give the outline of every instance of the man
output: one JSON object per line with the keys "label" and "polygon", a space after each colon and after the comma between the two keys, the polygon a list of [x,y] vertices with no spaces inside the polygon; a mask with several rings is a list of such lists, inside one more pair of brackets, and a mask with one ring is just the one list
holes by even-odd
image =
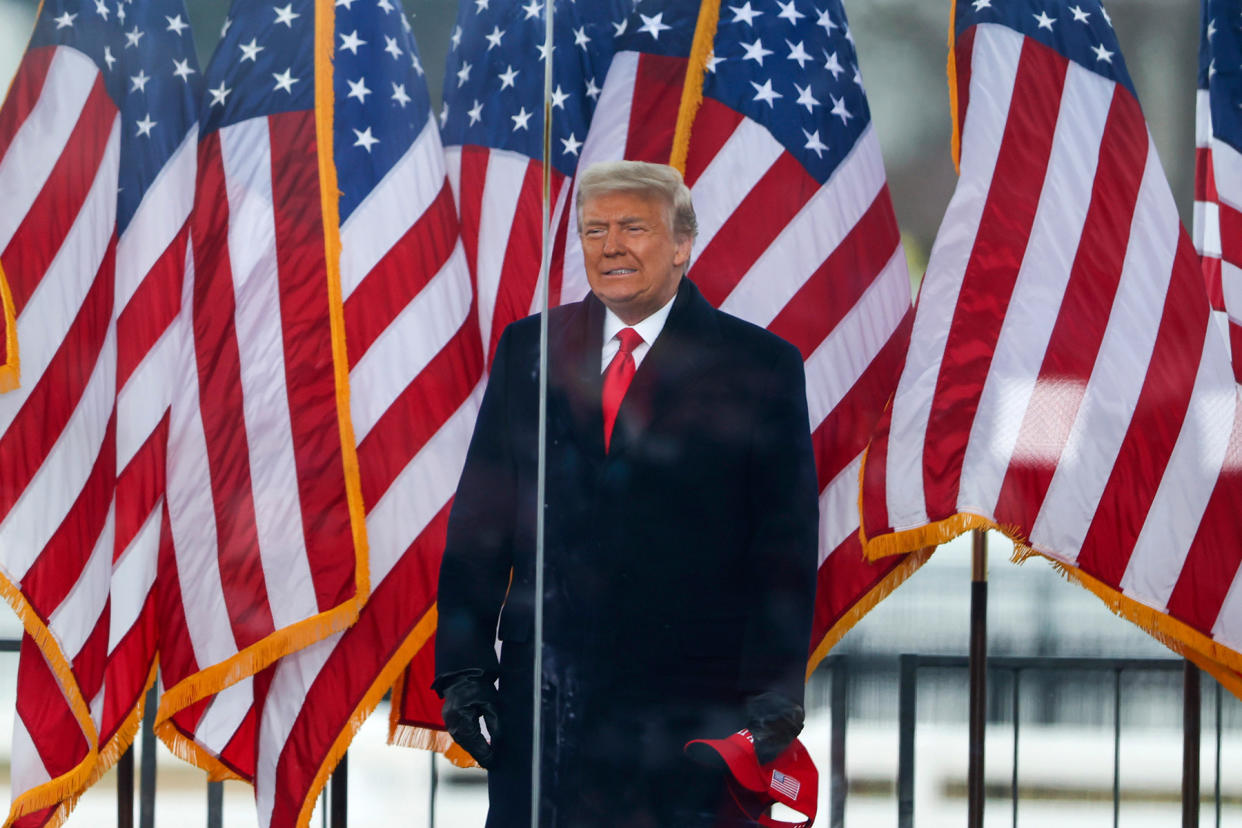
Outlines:
{"label": "man", "polygon": [[[684,277],[696,228],[690,194],[676,169],[639,161],[593,165],[580,175],[577,210],[591,296],[549,313],[544,614],[540,826],[695,826],[752,825],[729,807],[722,770],[694,765],[682,751],[691,738],[721,738],[749,725],[762,762],[775,757],[801,730],[803,688],[813,602],[817,548],[817,495],[801,355],[777,336],[712,308]],[[451,515],[440,577],[435,689],[445,698],[444,719],[454,738],[489,770],[489,828],[530,825],[533,636],[539,391],[539,318],[533,316],[508,326],[500,341]]]}

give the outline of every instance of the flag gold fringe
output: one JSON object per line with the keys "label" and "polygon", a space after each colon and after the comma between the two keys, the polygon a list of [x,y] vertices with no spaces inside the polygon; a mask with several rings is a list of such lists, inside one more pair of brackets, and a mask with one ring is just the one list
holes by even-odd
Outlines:
{"label": "flag gold fringe", "polygon": [[[203,765],[191,758],[198,748],[187,752],[176,745],[186,738],[177,731],[164,726],[168,719],[178,711],[239,681],[260,671],[284,656],[350,627],[357,620],[359,601],[354,598],[332,609],[276,631],[224,661],[194,673],[164,691],[157,712],[155,730],[172,752],[190,763],[210,772],[214,766]],[[224,778],[237,778],[231,771]]]}
{"label": "flag gold fringe", "polygon": [[701,104],[705,69],[712,52],[719,18],[720,0],[702,0],[698,16],[681,97],[669,164],[684,175],[692,126]]}
{"label": "flag gold fringe", "polygon": [[1007,531],[988,518],[970,513],[958,513],[948,518],[915,528],[869,538],[865,534],[861,524],[859,532],[865,556],[872,561],[929,547],[939,546],[968,531],[975,529],[994,529],[1010,535]]}
{"label": "flag gold fringe", "polygon": [[809,681],[811,675],[834,646],[871,610],[900,586],[931,557],[936,547],[928,546],[910,553],[908,557],[850,608],[827,632],[809,659],[806,677]]}
{"label": "flag gold fringe", "polygon": [[453,765],[460,768],[479,768],[478,764],[467,752],[454,742],[447,732],[431,728],[397,724],[393,722],[390,727],[389,745],[433,751],[441,754]]}
{"label": "flag gold fringe", "polygon": [[98,760],[98,733],[86,702],[73,674],[72,666],[51,631],[15,583],[0,574],[0,594],[16,612],[24,627],[45,658],[88,745],[88,755],[69,772],[36,787],[13,801],[5,827],[21,816],[53,806],[78,794],[86,787],[91,772]]}
{"label": "flag gold fringe", "polygon": [[1096,595],[1115,614],[1133,623],[1170,649],[1186,658],[1211,675],[1224,687],[1242,700],[1242,654],[1223,645],[1177,619],[1129,597],[1078,568],[1050,557],[1027,546],[1015,547],[1014,560],[1018,564],[1033,556],[1045,557],[1055,570],[1071,583],[1075,583]]}
{"label": "flag gold fringe", "polygon": [[333,139],[333,100],[334,6],[332,0],[315,0],[315,115],[323,232],[338,423],[346,491],[355,555],[355,583],[359,607],[365,602],[370,593],[369,550],[354,429],[351,416],[349,370],[340,270],[341,244],[339,222],[339,187],[335,165]]}
{"label": "flag gold fringe", "polygon": [[20,385],[20,355],[17,335],[15,307],[11,292],[2,266],[0,266],[0,317],[3,321],[5,350],[5,361],[0,364],[0,394],[17,389]]}
{"label": "flag gold fringe", "polygon": [[948,38],[947,76],[952,127],[951,140],[951,156],[956,172],[960,173],[961,125],[959,121],[958,94],[956,57],[956,6],[957,0],[951,0]]}
{"label": "flag gold fringe", "polygon": [[[986,517],[969,513],[959,513],[943,520],[923,526],[881,535],[874,538],[868,538],[865,529],[863,498],[865,480],[870,451],[870,444],[864,451],[859,471],[858,509],[859,519],[859,537],[864,556],[872,562],[887,557],[932,549],[972,529],[997,529],[1018,543],[1020,534],[1016,527],[1002,527]],[[891,397],[885,409],[892,405]]]}
{"label": "flag gold fringe", "polygon": [[1167,614],[1129,597],[1078,568],[1032,547],[1018,527],[999,524],[985,517],[968,513],[961,513],[925,526],[868,539],[860,532],[866,553],[870,559],[922,549],[930,543],[943,543],[972,529],[992,529],[1004,535],[1015,544],[1012,560],[1019,564],[1033,556],[1045,557],[1063,577],[1095,594],[1117,615],[1133,623],[1170,649],[1188,659],[1210,674],[1235,696],[1242,700],[1242,654]]}
{"label": "flag gold fringe", "polygon": [[210,782],[233,780],[253,784],[253,780],[243,777],[203,747],[180,731],[171,720],[157,721],[153,729],[155,734],[175,757],[205,772]]}
{"label": "flag gold fringe", "polygon": [[381,670],[349,718],[346,725],[337,737],[320,767],[308,791],[297,820],[297,828],[308,828],[315,804],[327,780],[345,754],[353,738],[388,690],[392,687],[413,657],[430,639],[436,629],[437,611],[434,604],[408,635]]}

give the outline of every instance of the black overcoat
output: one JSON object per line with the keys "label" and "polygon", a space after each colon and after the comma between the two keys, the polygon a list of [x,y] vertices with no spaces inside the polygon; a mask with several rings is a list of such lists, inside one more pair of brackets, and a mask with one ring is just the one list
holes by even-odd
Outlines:
{"label": "black overcoat", "polygon": [[[609,452],[604,452],[600,398],[604,307],[594,296],[550,311],[546,451],[542,826],[690,825],[718,784],[685,761],[680,748],[688,738],[720,738],[745,726],[744,698],[771,689],[801,704],[815,589],[818,505],[801,354],[786,341],[710,306],[689,279],[683,279],[663,330],[639,367],[620,408]],[[440,577],[436,675],[477,667],[500,679],[501,709],[496,767],[489,772],[489,828],[529,825],[538,428],[539,319],[536,315],[510,325],[501,337],[451,514]],[[499,663],[493,641],[503,642]]]}

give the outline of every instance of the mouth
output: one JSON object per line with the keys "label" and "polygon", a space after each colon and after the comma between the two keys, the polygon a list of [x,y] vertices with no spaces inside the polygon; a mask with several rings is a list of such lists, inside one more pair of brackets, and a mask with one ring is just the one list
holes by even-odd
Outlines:
{"label": "mouth", "polygon": [[615,268],[603,271],[603,274],[607,276],[624,276],[636,273],[636,269],[632,268]]}

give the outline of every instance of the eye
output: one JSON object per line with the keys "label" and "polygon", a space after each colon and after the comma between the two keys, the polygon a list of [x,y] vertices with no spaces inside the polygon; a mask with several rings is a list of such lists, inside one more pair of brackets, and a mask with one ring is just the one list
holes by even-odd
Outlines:
{"label": "eye", "polygon": [[599,227],[590,227],[585,230],[583,234],[585,238],[596,239],[604,237],[604,229]]}

